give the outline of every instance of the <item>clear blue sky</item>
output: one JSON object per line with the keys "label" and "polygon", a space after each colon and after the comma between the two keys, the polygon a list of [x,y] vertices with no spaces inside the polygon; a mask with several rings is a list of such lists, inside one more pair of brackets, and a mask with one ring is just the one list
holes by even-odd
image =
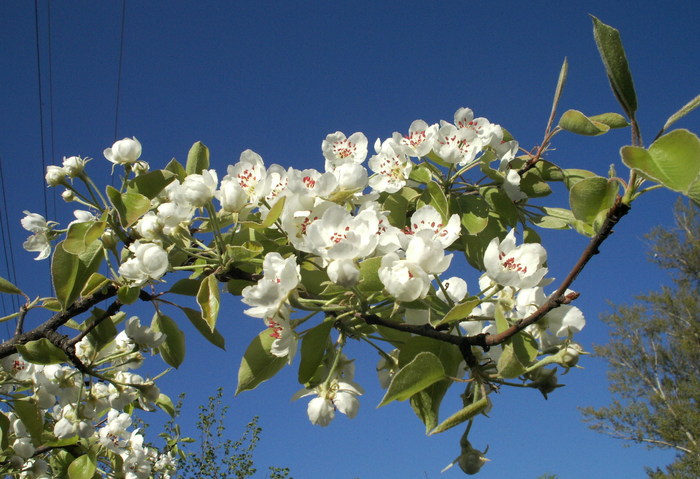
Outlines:
{"label": "clear blue sky", "polygon": [[[448,120],[461,105],[509,129],[525,148],[540,142],[563,57],[569,57],[569,77],[561,109],[575,108],[591,114],[617,110],[593,41],[589,13],[620,30],[632,68],[640,104],[639,116],[645,138],[650,141],[668,116],[698,93],[700,9],[689,2],[455,2],[327,2],[126,1],[121,92],[116,138],[136,136],[143,145],[143,158],[157,169],[173,157],[184,160],[191,144],[199,139],[211,148],[213,166],[222,173],[248,147],[261,154],[267,164],[323,168],[320,145],[327,133],[363,131],[370,140],[406,130],[413,119]],[[174,398],[182,389],[189,394],[183,423],[192,425],[196,407],[219,386],[225,387],[231,411],[230,432],[235,439],[251,416],[260,414],[264,437],[255,455],[260,465],[289,466],[295,478],[434,478],[458,454],[459,430],[429,439],[406,403],[375,409],[381,395],[374,372],[375,356],[367,349],[351,348],[358,360],[357,379],[367,390],[357,419],[338,418],[326,429],[308,423],[305,401],[289,402],[297,388],[295,367],[257,389],[232,399],[241,353],[259,329],[259,321],[242,316],[238,301],[231,296],[219,321],[228,343],[227,352],[216,351],[191,333],[186,364],[159,383]],[[604,364],[586,357],[582,369],[562,378],[566,385],[545,400],[535,391],[506,390],[496,396],[491,418],[477,421],[471,436],[475,447],[491,446],[481,478],[534,478],[544,473],[557,473],[561,479],[643,477],[643,466],[669,463],[671,455],[633,448],[589,431],[581,422],[576,407],[608,403]],[[62,1],[51,4],[51,67],[49,71],[47,1],[39,2],[39,40],[44,110],[44,152],[46,164],[58,164],[64,155],[94,156],[90,172],[109,171],[101,152],[114,141],[122,2]],[[49,295],[47,262],[38,263],[20,248],[25,234],[18,225],[24,209],[44,214],[42,158],[34,3],[29,1],[0,1],[0,89],[0,149],[5,175],[6,203],[1,205],[10,222],[18,284],[35,295]],[[587,349],[607,341],[607,331],[597,317],[608,309],[605,301],[625,302],[665,281],[644,259],[643,234],[656,224],[670,225],[674,194],[658,192],[640,200],[575,285],[588,324],[579,339]],[[604,176],[612,162],[622,170],[617,151],[630,138],[627,130],[592,139],[559,134],[550,158],[562,166],[588,168]],[[563,277],[585,242],[574,233],[544,234],[553,276]],[[49,196],[49,216],[56,204],[58,220],[67,225],[71,212]],[[677,125],[699,131],[697,112]],[[4,262],[0,262],[0,276],[9,277]],[[462,475],[456,467],[443,477]],[[443,407],[458,406],[455,396]]]}

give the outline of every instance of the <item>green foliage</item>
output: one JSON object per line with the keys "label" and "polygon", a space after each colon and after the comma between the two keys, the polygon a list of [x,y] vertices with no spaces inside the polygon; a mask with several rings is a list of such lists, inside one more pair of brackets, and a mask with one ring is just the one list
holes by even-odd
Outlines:
{"label": "green foliage", "polygon": [[[183,448],[183,453],[178,462],[178,472],[176,477],[180,479],[203,479],[207,478],[216,479],[243,479],[253,477],[258,471],[254,463],[253,453],[259,441],[262,429],[258,424],[258,416],[254,417],[247,425],[243,435],[235,441],[226,437],[226,427],[224,423],[229,407],[222,404],[223,388],[218,388],[216,394],[209,397],[207,404],[199,406],[197,429],[200,434],[198,451],[188,451]],[[290,472],[288,468],[269,466],[267,478],[274,479],[294,479],[289,477]],[[170,430],[174,428],[170,423]]]}
{"label": "green foliage", "polygon": [[590,407],[583,409],[585,419],[594,430],[628,441],[645,444],[649,447],[674,449],[678,454],[676,460],[665,470],[647,470],[650,478],[700,478],[700,378],[697,373],[700,362],[700,238],[700,211],[691,203],[686,205],[678,202],[675,213],[677,229],[670,231],[659,227],[647,236],[652,243],[651,260],[673,275],[673,286],[637,297],[638,303],[631,306],[617,306],[613,312],[602,318],[612,328],[610,344],[596,348],[596,353],[609,362],[610,390],[614,397],[611,405],[597,409]]}

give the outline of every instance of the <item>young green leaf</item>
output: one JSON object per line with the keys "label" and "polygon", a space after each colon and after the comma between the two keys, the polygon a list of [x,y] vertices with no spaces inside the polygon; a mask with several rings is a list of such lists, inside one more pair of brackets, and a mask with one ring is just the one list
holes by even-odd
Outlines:
{"label": "young green leaf", "polygon": [[660,183],[669,189],[683,193],[697,203],[700,203],[700,139],[688,130],[679,129],[671,132],[659,138],[646,150],[640,147],[626,146],[621,149],[622,160],[625,165],[638,171],[645,177],[653,181]]}
{"label": "young green leaf", "polygon": [[199,290],[196,297],[197,302],[201,309],[202,313],[202,317],[212,331],[215,329],[219,312],[220,302],[219,287],[218,282],[213,274],[208,276],[201,282]]}
{"label": "young green leaf", "polygon": [[472,418],[486,409],[489,404],[488,398],[484,397],[476,401],[461,409],[446,419],[431,431],[430,431],[429,435],[441,433],[458,425],[459,425]]}
{"label": "young green leaf", "polygon": [[0,277],[0,293],[15,294],[22,295],[23,293],[19,288],[9,281],[4,278]]}
{"label": "young green leaf", "polygon": [[592,121],[605,124],[611,129],[624,128],[630,125],[625,118],[621,115],[617,113],[606,113],[587,117]]}
{"label": "young green leaf", "polygon": [[666,122],[661,130],[657,136],[658,137],[662,135],[670,126],[683,117],[692,111],[700,105],[700,95],[698,95],[670,117]]}
{"label": "young green leaf", "polygon": [[74,460],[72,462],[68,468],[68,479],[91,479],[95,473],[96,469],[96,464],[94,456],[91,454],[85,454],[78,457]]}
{"label": "young green leaf", "polygon": [[177,368],[181,365],[184,360],[185,354],[185,338],[184,334],[179,328],[174,320],[167,316],[156,312],[153,319],[151,326],[155,331],[162,332],[166,338],[163,344],[159,345],[159,352],[164,361],[172,367]]}
{"label": "young green leaf", "polygon": [[467,300],[454,306],[444,317],[432,325],[437,328],[437,327],[444,324],[448,324],[453,322],[462,320],[470,314],[475,307],[479,305],[480,301],[478,298],[468,298]]}
{"label": "young green leaf", "polygon": [[201,174],[202,171],[209,168],[210,162],[210,153],[208,148],[202,143],[198,141],[199,142],[194,143],[189,151],[185,169],[187,174]]}
{"label": "young green leaf", "polygon": [[592,177],[580,181],[573,186],[570,191],[570,204],[574,217],[589,224],[593,223],[598,214],[611,208],[614,204],[619,188],[618,182],[601,177]]}
{"label": "young green leaf", "polygon": [[601,122],[595,121],[590,118],[585,116],[582,112],[575,110],[567,110],[562,116],[559,122],[559,126],[563,129],[571,132],[577,134],[589,136],[596,136],[606,133],[610,128],[609,126]]}
{"label": "young green leaf", "polygon": [[306,332],[303,338],[300,351],[301,357],[298,374],[298,380],[300,384],[305,384],[313,377],[317,370],[323,359],[330,333],[333,325],[333,321],[325,321]]}
{"label": "young green leaf", "polygon": [[287,357],[277,357],[271,353],[271,346],[275,338],[271,336],[269,329],[266,328],[253,340],[246,350],[241,361],[238,373],[238,382],[235,394],[256,388],[259,384],[271,378],[284,367],[287,362]]}
{"label": "young green leaf", "polygon": [[425,389],[436,382],[446,378],[444,368],[439,358],[434,354],[430,352],[421,352],[409,363],[398,371],[392,380],[384,397],[378,406],[379,407],[383,406],[395,400],[402,401],[408,399],[416,393]]}
{"label": "young green leaf", "polygon": [[46,338],[41,338],[41,339],[30,341],[24,344],[18,344],[17,349],[24,359],[31,363],[43,365],[54,364],[58,364],[69,361],[66,354],[59,348],[52,343]]}
{"label": "young green leaf", "polygon": [[633,82],[626,56],[620,37],[619,31],[612,27],[603,23],[597,18],[592,16],[594,27],[594,38],[602,60],[613,91],[620,104],[627,115],[630,119],[634,119],[637,108],[637,100]]}
{"label": "young green leaf", "polygon": [[190,308],[180,306],[180,308],[185,314],[190,321],[205,339],[220,349],[225,350],[225,339],[217,329],[211,330],[208,324],[203,320],[201,312],[200,312]]}

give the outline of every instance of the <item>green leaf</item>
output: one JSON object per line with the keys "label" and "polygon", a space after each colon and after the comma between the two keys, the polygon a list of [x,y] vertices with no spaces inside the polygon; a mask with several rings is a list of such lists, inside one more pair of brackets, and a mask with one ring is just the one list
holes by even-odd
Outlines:
{"label": "green leaf", "polygon": [[625,117],[617,113],[606,113],[597,115],[591,116],[590,115],[589,119],[595,122],[602,123],[606,125],[611,129],[624,128],[630,125],[625,118]]}
{"label": "green leaf", "polygon": [[64,249],[68,252],[77,255],[82,254],[92,243],[100,238],[107,227],[107,223],[103,221],[93,221],[87,222],[72,223],[69,227],[64,244]]}
{"label": "green leaf", "polygon": [[533,224],[541,228],[560,229],[569,228],[571,224],[575,221],[575,219],[571,210],[561,208],[543,207],[545,214],[533,220]]}
{"label": "green leaf", "polygon": [[497,363],[497,368],[499,375],[503,378],[515,378],[521,375],[525,371],[526,367],[520,361],[514,350],[513,344],[504,344],[502,352]]}
{"label": "green leaf", "polygon": [[0,293],[15,294],[21,295],[24,293],[12,283],[4,278],[0,277]]}
{"label": "green leaf", "polygon": [[573,186],[570,191],[570,202],[571,210],[575,218],[589,224],[593,223],[599,213],[609,210],[614,205],[620,185],[615,181],[600,177],[592,177],[580,181]]}
{"label": "green leaf", "polygon": [[460,215],[462,225],[470,235],[475,235],[482,232],[488,223],[489,209],[488,203],[480,195],[461,195],[454,200],[455,207],[452,211],[457,211]]}
{"label": "green leaf", "polygon": [[447,199],[443,190],[436,182],[431,181],[426,184],[426,189],[421,196],[419,203],[419,206],[430,205],[434,207],[440,214],[445,224],[446,224],[449,218],[449,209]]}
{"label": "green leaf", "polygon": [[309,330],[303,337],[300,352],[301,358],[298,375],[298,380],[300,384],[306,384],[311,380],[322,362],[333,324],[332,320],[323,322]]}
{"label": "green leaf", "polygon": [[364,260],[359,264],[360,274],[360,280],[358,287],[361,291],[372,292],[382,291],[384,289],[384,285],[379,278],[378,274],[378,270],[381,265],[381,257],[373,257]]}
{"label": "green leaf", "polygon": [[151,326],[154,330],[162,332],[166,338],[163,344],[158,348],[161,356],[166,363],[171,366],[177,368],[181,365],[184,360],[185,354],[185,335],[179,328],[174,320],[167,316],[156,312],[153,319]]}
{"label": "green leaf", "polygon": [[406,226],[407,217],[406,213],[409,205],[409,200],[404,196],[400,194],[390,194],[384,201],[383,205],[383,210],[387,211],[388,213],[389,222],[396,227],[402,229]]}
{"label": "green leaf", "polygon": [[552,105],[551,114],[551,118],[553,121],[560,100],[564,85],[565,85],[568,74],[568,62],[566,58],[565,58],[561,68],[559,74]]}
{"label": "green leaf", "polygon": [[223,350],[225,350],[225,339],[217,329],[211,330],[208,324],[204,320],[200,312],[190,308],[180,306],[180,308],[195,327],[209,342]]}
{"label": "green leaf", "polygon": [[212,273],[202,281],[196,297],[197,302],[201,309],[203,319],[209,326],[212,331],[215,329],[219,311],[220,303],[219,286],[215,277]]}
{"label": "green leaf", "polygon": [[562,116],[559,122],[559,126],[563,129],[580,135],[593,136],[599,135],[607,132],[610,128],[609,126],[601,122],[595,121],[587,117],[579,111],[575,110],[567,110]]}
{"label": "green leaf", "polygon": [[[124,314],[106,318],[98,323],[87,336],[89,341],[97,351],[99,351],[110,343],[116,337],[118,333],[115,325],[115,321],[119,321]],[[85,330],[85,328],[94,323],[98,317],[102,316],[105,312],[98,308],[94,308],[91,317],[82,324],[81,325],[81,330]]]}
{"label": "green leaf", "polygon": [[655,181],[672,190],[680,192],[694,200],[696,203],[700,203],[700,139],[694,134],[687,130],[679,129],[671,132],[659,138],[646,150],[638,147],[626,146],[621,149],[622,160],[625,165],[638,171],[646,178]]}
{"label": "green leaf", "polygon": [[65,251],[63,247],[64,242],[60,242],[56,247],[52,260],[51,269],[52,279],[58,300],[63,311],[77,298],[90,278],[99,268],[104,258],[103,249],[101,241],[95,239],[81,255],[74,255]]}
{"label": "green leaf", "polygon": [[564,182],[569,191],[575,184],[584,179],[597,176],[596,174],[592,172],[587,170],[577,169],[563,169],[562,172]]}
{"label": "green leaf", "polygon": [[13,404],[14,411],[26,428],[32,439],[34,444],[39,444],[43,430],[43,415],[42,411],[36,403],[31,397],[15,398]]}
{"label": "green leaf", "polygon": [[189,151],[185,169],[187,174],[201,174],[202,170],[209,169],[210,161],[210,155],[209,150],[203,143],[199,142],[194,143]]}
{"label": "green leaf", "polygon": [[530,198],[538,198],[547,196],[553,192],[550,187],[542,178],[538,169],[532,169],[528,171],[521,177],[520,190]]}
{"label": "green leaf", "polygon": [[387,391],[378,407],[383,406],[395,400],[402,401],[408,399],[416,393],[425,389],[436,382],[446,378],[444,368],[439,358],[434,354],[430,352],[421,352],[409,363],[398,371],[392,380]]}
{"label": "green leaf", "polygon": [[429,435],[441,433],[456,426],[461,424],[482,412],[488,407],[489,403],[488,398],[484,397],[476,401],[461,409],[446,419],[431,431],[430,431]]}
{"label": "green leaf", "polygon": [[[454,345],[426,337],[415,336],[405,340],[400,341],[399,364],[400,368],[411,362],[419,354],[425,352],[431,352],[440,359],[447,377],[457,377],[463,358],[458,348]],[[409,399],[411,407],[424,424],[426,428],[426,434],[437,425],[441,402],[452,383],[451,379],[444,379],[436,382],[413,396]]]}
{"label": "green leaf", "polygon": [[57,298],[63,311],[74,301],[73,291],[75,287],[79,266],[79,261],[78,256],[69,253],[64,250],[63,241],[57,244],[52,258],[51,269],[52,279]]}
{"label": "green leaf", "polygon": [[180,162],[174,158],[166,165],[165,170],[172,172],[176,176],[178,180],[182,182],[186,178],[187,174],[186,170]]}
{"label": "green leaf", "polygon": [[202,279],[195,279],[183,278],[174,283],[171,287],[168,292],[181,295],[192,296],[196,296],[201,286]]}
{"label": "green leaf", "polygon": [[0,450],[5,450],[8,446],[8,440],[10,429],[10,421],[8,417],[0,410]]}
{"label": "green leaf", "polygon": [[469,298],[467,301],[457,304],[453,307],[450,310],[441,320],[433,324],[433,327],[437,327],[441,325],[463,320],[470,314],[474,308],[480,304],[480,300],[477,298]]}
{"label": "green leaf", "polygon": [[700,106],[700,95],[698,95],[670,117],[666,122],[658,136],[662,134],[673,124],[699,106]]}
{"label": "green leaf", "polygon": [[511,337],[514,352],[520,363],[527,367],[536,357],[539,351],[538,344],[532,335],[524,332],[521,332]]}
{"label": "green leaf", "polygon": [[118,289],[117,293],[117,297],[120,302],[125,305],[129,305],[135,303],[138,299],[141,291],[140,287],[131,287],[124,285]]}
{"label": "green leaf", "polygon": [[419,165],[413,168],[409,176],[410,179],[419,183],[427,184],[432,178],[431,170],[424,165]]}
{"label": "green leaf", "polygon": [[261,383],[271,378],[284,367],[287,362],[287,357],[277,357],[270,352],[271,346],[275,338],[271,337],[270,330],[266,328],[253,340],[246,350],[240,364],[238,375],[238,382],[235,394],[256,388]]}
{"label": "green leaf", "polygon": [[68,479],[91,479],[95,473],[96,469],[96,464],[94,456],[91,454],[84,454],[73,460],[68,468]]}
{"label": "green leaf", "polygon": [[141,175],[137,176],[130,181],[127,187],[127,191],[137,193],[144,196],[149,199],[152,199],[159,195],[167,185],[173,181],[176,177],[176,173],[166,170],[157,170]]}
{"label": "green leaf", "polygon": [[160,393],[158,398],[156,399],[155,403],[159,408],[167,413],[171,417],[175,417],[176,413],[176,409],[170,397],[162,393]]}
{"label": "green leaf", "polygon": [[261,224],[261,227],[268,228],[274,224],[279,218],[283,211],[286,199],[286,197],[280,197],[275,203],[269,211],[265,218]]}
{"label": "green leaf", "polygon": [[626,56],[620,37],[619,31],[612,27],[603,23],[596,17],[592,16],[594,27],[594,38],[602,60],[613,91],[618,101],[629,118],[634,118],[637,107],[637,100],[633,82]]}
{"label": "green leaf", "polygon": [[129,191],[122,193],[109,185],[107,188],[107,194],[112,204],[117,211],[119,216],[120,222],[123,227],[130,227],[140,219],[140,217],[150,210],[151,206],[150,199],[143,195],[134,191]]}
{"label": "green leaf", "polygon": [[519,222],[519,211],[517,207],[501,187],[488,186],[480,189],[482,195],[492,210],[491,214],[496,216],[506,225],[513,227]]}
{"label": "green leaf", "polygon": [[41,338],[41,339],[30,341],[22,345],[20,343],[16,346],[18,351],[27,362],[43,365],[64,363],[68,361],[66,354],[59,348],[52,343],[46,338]]}
{"label": "green leaf", "polygon": [[89,276],[87,281],[82,289],[80,293],[81,296],[89,296],[98,292],[110,285],[110,280],[101,274],[99,273],[94,273]]}
{"label": "green leaf", "polygon": [[505,315],[504,307],[500,302],[496,304],[494,314],[495,324],[496,322],[497,333],[501,333],[510,327],[510,325]]}

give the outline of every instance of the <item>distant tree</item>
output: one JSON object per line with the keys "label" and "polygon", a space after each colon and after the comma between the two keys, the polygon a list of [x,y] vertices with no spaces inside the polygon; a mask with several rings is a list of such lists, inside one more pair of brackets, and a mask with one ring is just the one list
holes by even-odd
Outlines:
{"label": "distant tree", "polygon": [[[258,443],[262,429],[258,424],[258,417],[253,417],[247,425],[243,434],[235,441],[226,437],[225,419],[229,408],[223,404],[223,388],[218,388],[215,394],[209,397],[208,402],[199,406],[197,425],[199,439],[179,438],[177,474],[173,477],[181,479],[245,479],[254,477],[259,472],[254,463],[254,451]],[[267,473],[263,476],[267,479],[292,479],[288,468],[269,466]],[[180,430],[173,420],[166,425],[166,438],[180,437]],[[183,394],[176,406],[177,416],[182,406]],[[186,446],[191,442],[197,444],[193,451]]]}
{"label": "distant tree", "polygon": [[593,430],[627,441],[646,444],[649,448],[672,448],[678,453],[675,461],[664,470],[647,468],[649,478],[700,478],[700,318],[700,213],[694,204],[685,204],[679,201],[675,209],[676,228],[670,230],[658,227],[646,236],[651,244],[650,260],[672,274],[673,287],[664,286],[658,291],[637,297],[638,303],[631,306],[616,306],[614,312],[601,318],[612,328],[610,344],[594,348],[596,354],[609,362],[610,389],[614,400],[609,406],[596,409],[589,407],[583,409],[585,420]]}

